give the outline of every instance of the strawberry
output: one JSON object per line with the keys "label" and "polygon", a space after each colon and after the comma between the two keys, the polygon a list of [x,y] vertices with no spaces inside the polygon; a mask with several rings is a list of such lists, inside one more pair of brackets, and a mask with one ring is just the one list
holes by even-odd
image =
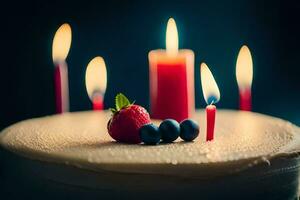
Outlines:
{"label": "strawberry", "polygon": [[115,99],[116,108],[112,108],[111,110],[113,114],[107,125],[108,132],[112,138],[119,142],[135,144],[140,143],[141,141],[139,133],[139,130],[143,125],[151,123],[149,114],[146,109],[138,105],[134,105],[134,104],[129,102],[129,101],[123,94],[119,93]]}

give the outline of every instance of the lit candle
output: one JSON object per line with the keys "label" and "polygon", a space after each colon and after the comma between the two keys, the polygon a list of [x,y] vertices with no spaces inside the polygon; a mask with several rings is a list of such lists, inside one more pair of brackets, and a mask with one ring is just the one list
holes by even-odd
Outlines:
{"label": "lit candle", "polygon": [[240,110],[249,111],[253,110],[252,109],[252,103],[251,90],[253,75],[253,66],[251,54],[249,49],[245,44],[240,50],[238,56],[236,64],[236,77],[239,89],[239,95],[240,101],[239,99],[240,105]]}
{"label": "lit candle", "polygon": [[154,50],[149,52],[150,88],[150,109],[152,118],[161,119],[171,118],[180,121],[190,117],[194,111],[194,54],[192,50],[178,50],[178,36],[176,24],[173,18],[170,18],[167,25],[166,38],[166,50]]}
{"label": "lit candle", "polygon": [[86,71],[85,79],[87,92],[89,97],[92,102],[93,106],[93,110],[103,110],[104,106],[103,102],[107,84],[107,72],[105,63],[103,58],[99,56],[94,58],[89,62]]}
{"label": "lit candle", "polygon": [[205,63],[202,63],[200,67],[201,67],[201,82],[203,94],[205,100],[207,104],[206,110],[207,124],[207,132],[206,141],[210,141],[214,139],[215,115],[216,117],[216,106],[212,104],[217,103],[220,99],[220,93],[218,87],[212,74],[208,67]]}
{"label": "lit candle", "polygon": [[52,49],[52,56],[55,67],[54,74],[55,95],[56,105],[56,112],[59,113],[68,112],[69,110],[69,99],[68,76],[68,69],[67,64],[65,60],[68,54],[71,44],[71,28],[69,24],[62,24],[56,32],[53,40]]}

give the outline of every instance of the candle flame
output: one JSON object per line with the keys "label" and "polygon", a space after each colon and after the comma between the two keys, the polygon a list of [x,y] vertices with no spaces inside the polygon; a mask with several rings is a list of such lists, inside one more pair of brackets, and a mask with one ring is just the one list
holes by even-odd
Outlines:
{"label": "candle flame", "polygon": [[89,62],[86,71],[85,79],[87,92],[91,101],[94,97],[94,95],[104,95],[106,89],[107,83],[107,72],[105,63],[103,58],[99,56],[94,58]]}
{"label": "candle flame", "polygon": [[172,18],[171,17],[168,21],[167,25],[166,36],[166,50],[168,55],[173,56],[177,54],[178,52],[178,33],[176,23],[174,19]]}
{"label": "candle flame", "polygon": [[240,89],[243,89],[251,87],[252,83],[253,75],[253,65],[251,53],[249,49],[246,45],[243,45],[240,50],[238,56],[236,64],[236,78]]}
{"label": "candle flame", "polygon": [[72,35],[71,28],[69,24],[65,23],[66,24],[61,25],[55,34],[52,45],[52,54],[53,62],[58,62],[63,61],[65,60],[67,56],[71,45]]}
{"label": "candle flame", "polygon": [[203,95],[205,100],[207,104],[212,104],[217,103],[220,99],[220,92],[216,82],[211,72],[208,67],[205,63],[202,63],[200,67],[201,68],[200,72],[201,76],[201,80]]}

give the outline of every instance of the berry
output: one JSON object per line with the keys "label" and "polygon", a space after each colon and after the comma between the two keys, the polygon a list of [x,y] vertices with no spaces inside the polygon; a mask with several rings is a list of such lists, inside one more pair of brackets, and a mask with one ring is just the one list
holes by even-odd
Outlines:
{"label": "berry", "polygon": [[160,124],[159,128],[160,134],[161,132],[161,137],[164,142],[169,143],[174,141],[179,137],[180,133],[180,126],[178,122],[172,119],[166,119]]}
{"label": "berry", "polygon": [[156,125],[152,124],[147,124],[143,126],[142,126],[139,131],[141,140],[146,144],[151,145],[155,145],[159,143],[161,138],[161,135],[159,129]]}
{"label": "berry", "polygon": [[119,142],[135,144],[142,142],[139,134],[139,130],[142,126],[151,122],[149,114],[146,109],[138,105],[131,104],[127,98],[121,93],[116,96],[116,108],[112,108],[111,110],[113,113],[112,117],[109,121],[107,126],[109,135],[114,139]]}
{"label": "berry", "polygon": [[180,123],[180,136],[183,140],[188,141],[192,141],[196,138],[198,137],[199,133],[199,128],[198,124],[193,121],[194,120],[186,119]]}

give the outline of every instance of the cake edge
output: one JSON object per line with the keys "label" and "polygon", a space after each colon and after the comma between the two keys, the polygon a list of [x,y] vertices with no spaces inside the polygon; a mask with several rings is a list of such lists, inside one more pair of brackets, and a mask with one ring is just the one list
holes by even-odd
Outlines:
{"label": "cake edge", "polygon": [[[30,120],[54,116],[56,115],[50,115],[42,117],[33,118],[24,120],[11,125],[4,129],[0,133],[0,147],[6,151],[11,152],[19,156],[27,158],[34,161],[38,161],[50,163],[61,164],[72,166],[96,172],[105,171],[109,172],[130,173],[137,173],[156,174],[171,175],[178,174],[178,171],[186,170],[188,173],[181,174],[184,176],[190,176],[191,174],[195,175],[195,171],[204,171],[200,175],[209,176],[208,171],[213,171],[215,175],[224,175],[225,170],[229,174],[239,172],[261,164],[271,165],[273,160],[279,158],[294,158],[300,156],[300,128],[290,122],[283,119],[259,113],[254,113],[257,114],[272,117],[285,123],[289,124],[292,128],[293,134],[296,138],[288,145],[278,151],[278,152],[263,156],[245,158],[237,160],[230,160],[223,162],[215,162],[194,164],[186,163],[180,163],[176,164],[168,163],[151,164],[147,163],[141,163],[137,164],[133,163],[128,163],[124,164],[120,163],[93,163],[83,164],[80,160],[74,161],[66,161],[65,157],[57,154],[55,159],[49,156],[45,158],[46,152],[39,152],[29,149],[24,152],[21,148],[16,149],[6,143],[4,138],[10,128],[20,123],[23,123]],[[72,112],[76,114],[81,112]],[[216,170],[211,170],[213,167]],[[230,109],[225,111],[231,111]],[[210,170],[204,170],[209,168]],[[220,173],[217,173],[219,169]]]}

